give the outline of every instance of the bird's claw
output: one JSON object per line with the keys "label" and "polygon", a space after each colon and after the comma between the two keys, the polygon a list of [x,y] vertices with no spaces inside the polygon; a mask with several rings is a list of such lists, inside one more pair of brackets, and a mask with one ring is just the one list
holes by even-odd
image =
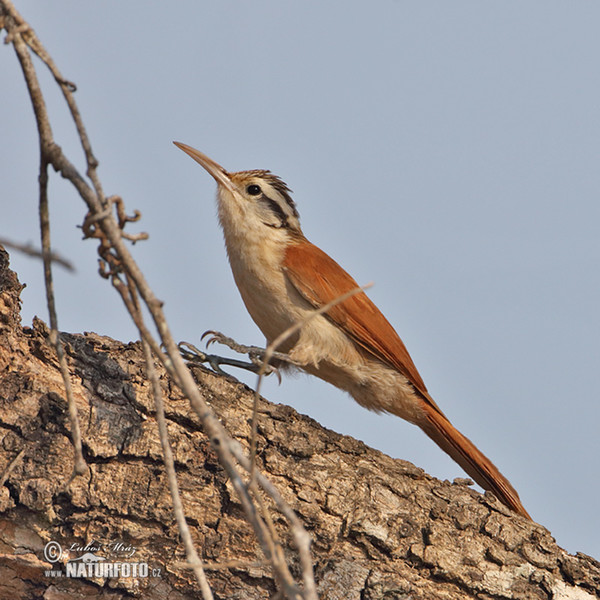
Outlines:
{"label": "bird's claw", "polygon": [[210,330],[208,330],[203,333],[201,337],[201,341],[204,341],[205,337],[209,335],[211,335],[211,336],[205,343],[207,348],[212,344],[216,342],[218,339],[219,332],[214,331]]}
{"label": "bird's claw", "polygon": [[248,346],[237,343],[236,341],[220,332],[212,330],[208,330],[202,334],[201,339],[202,341],[206,336],[210,336],[206,343],[207,348],[214,343],[218,343],[224,345],[238,353],[243,354],[248,354],[253,350],[265,350],[252,346]]}

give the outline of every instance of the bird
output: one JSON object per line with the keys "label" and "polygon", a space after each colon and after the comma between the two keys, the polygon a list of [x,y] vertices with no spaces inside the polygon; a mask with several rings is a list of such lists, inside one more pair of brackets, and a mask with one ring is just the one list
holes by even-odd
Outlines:
{"label": "bird", "polygon": [[362,290],[350,295],[321,314],[314,316],[315,310],[358,288],[357,282],[332,258],[306,238],[301,228],[299,214],[290,189],[282,179],[267,170],[229,172],[208,156],[186,144],[174,142],[176,146],[200,164],[217,182],[218,220],[223,231],[226,250],[235,282],[247,310],[269,344],[294,324],[301,322],[303,326],[276,349],[288,356],[292,365],[345,391],[359,404],[372,411],[396,415],[417,426],[457,463],[484,489],[492,492],[498,500],[518,514],[531,520],[515,489],[492,462],[466,437],[455,428],[433,399],[399,335],[377,307]]}

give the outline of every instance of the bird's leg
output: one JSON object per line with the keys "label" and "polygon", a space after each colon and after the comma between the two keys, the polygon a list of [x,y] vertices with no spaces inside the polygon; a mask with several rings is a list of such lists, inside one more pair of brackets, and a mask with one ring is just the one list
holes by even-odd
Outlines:
{"label": "bird's leg", "polygon": [[[268,375],[274,372],[281,379],[278,368],[270,364],[264,368],[265,349],[260,347],[243,345],[219,332],[209,330],[202,335],[201,340],[208,335],[212,336],[206,342],[207,347],[216,342],[224,345],[238,353],[248,355],[251,362],[247,362],[211,354],[207,354],[188,342],[180,342],[178,346],[181,354],[185,360],[194,363],[208,363],[215,372],[224,373],[220,366],[225,365],[241,368],[257,373],[264,371],[264,374]],[[275,360],[293,364],[293,360],[286,354],[275,351],[270,357]]]}
{"label": "bird's leg", "polygon": [[[261,366],[266,354],[266,349],[258,346],[249,346],[240,344],[231,338],[226,336],[220,332],[209,330],[204,333],[201,337],[202,340],[208,335],[212,336],[206,342],[207,347],[214,343],[219,343],[228,347],[238,353],[247,355],[253,363]],[[287,354],[275,351],[271,353],[271,357],[276,360],[292,364],[295,364],[292,358]]]}
{"label": "bird's leg", "polygon": [[208,363],[213,370],[220,374],[225,374],[220,365],[234,366],[258,373],[260,368],[256,364],[220,356],[206,353],[190,343],[184,341],[179,343],[178,346],[181,356],[187,361],[191,363],[198,364]]}

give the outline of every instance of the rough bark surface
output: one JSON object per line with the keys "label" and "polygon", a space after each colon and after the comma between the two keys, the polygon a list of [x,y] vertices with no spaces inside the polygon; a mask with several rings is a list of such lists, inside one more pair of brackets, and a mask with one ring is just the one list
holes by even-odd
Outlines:
{"label": "rough bark surface", "polygon": [[[64,334],[89,474],[69,482],[73,461],[66,402],[56,358],[43,322],[36,320],[31,328],[20,326],[20,283],[8,267],[8,257],[0,247],[0,598],[199,598],[199,591],[190,574],[178,564],[186,559],[178,538],[165,477],[150,388],[145,376],[141,348],[92,333],[77,335]],[[585,600],[600,597],[600,564],[584,554],[572,556],[557,546],[547,529],[512,514],[490,495],[481,495],[462,482],[441,482],[406,461],[394,460],[353,439],[328,430],[290,408],[261,400],[258,443],[259,465],[300,516],[314,539],[313,556],[320,597],[331,600],[508,598]],[[249,561],[235,568],[207,573],[216,598],[262,599],[272,597],[275,587],[268,567],[260,565],[261,554],[230,486],[188,404],[161,371],[169,428],[185,510],[202,557],[209,562]],[[247,446],[253,392],[234,380],[197,367],[198,385],[231,434]],[[50,569],[65,571],[67,559],[81,557],[85,548],[108,561],[148,562],[149,577],[93,578],[51,577],[45,572]],[[44,557],[44,546],[53,540],[69,551],[54,566]],[[284,521],[275,512],[274,519],[285,546],[290,543]],[[294,549],[287,546],[289,557],[295,557]]]}

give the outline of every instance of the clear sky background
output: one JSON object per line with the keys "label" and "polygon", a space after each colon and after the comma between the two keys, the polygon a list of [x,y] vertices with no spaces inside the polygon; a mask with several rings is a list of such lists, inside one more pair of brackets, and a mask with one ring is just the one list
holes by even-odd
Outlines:
{"label": "clear sky background", "polygon": [[[600,557],[599,481],[600,299],[600,80],[600,2],[537,0],[519,3],[466,1],[297,2],[253,1],[151,3],[142,1],[16,0],[17,7],[31,23],[65,75],[78,85],[77,99],[96,153],[106,193],[122,194],[130,211],[140,209],[144,220],[130,231],[148,230],[151,239],[133,250],[165,308],[176,338],[196,342],[203,331],[216,328],[247,344],[264,342],[243,306],[229,270],[216,217],[213,179],[171,143],[174,139],[195,146],[231,170],[269,168],[293,188],[307,237],[328,252],[361,283],[374,282],[370,295],[402,336],[433,397],[460,430],[471,438],[509,477],[534,519],[548,528],[562,547]],[[80,241],[84,206],[64,180],[54,176],[50,185],[54,248],[77,265],[76,275],[55,269],[60,329],[72,332],[94,331],[125,341],[138,338],[115,293],[97,274],[95,241]],[[422,433],[396,417],[369,414],[341,392],[317,380],[303,376],[268,382],[264,394],[273,401],[290,404],[323,424],[450,480],[464,473]],[[38,244],[37,191],[38,150],[34,118],[13,50],[0,47],[2,118],[0,122],[0,175],[2,182],[0,235]],[[25,284],[23,316],[27,325],[35,314],[47,320],[40,262],[12,253],[12,264]],[[84,171],[82,156],[58,89],[42,69],[56,139]],[[234,373],[252,385],[255,377]]]}

